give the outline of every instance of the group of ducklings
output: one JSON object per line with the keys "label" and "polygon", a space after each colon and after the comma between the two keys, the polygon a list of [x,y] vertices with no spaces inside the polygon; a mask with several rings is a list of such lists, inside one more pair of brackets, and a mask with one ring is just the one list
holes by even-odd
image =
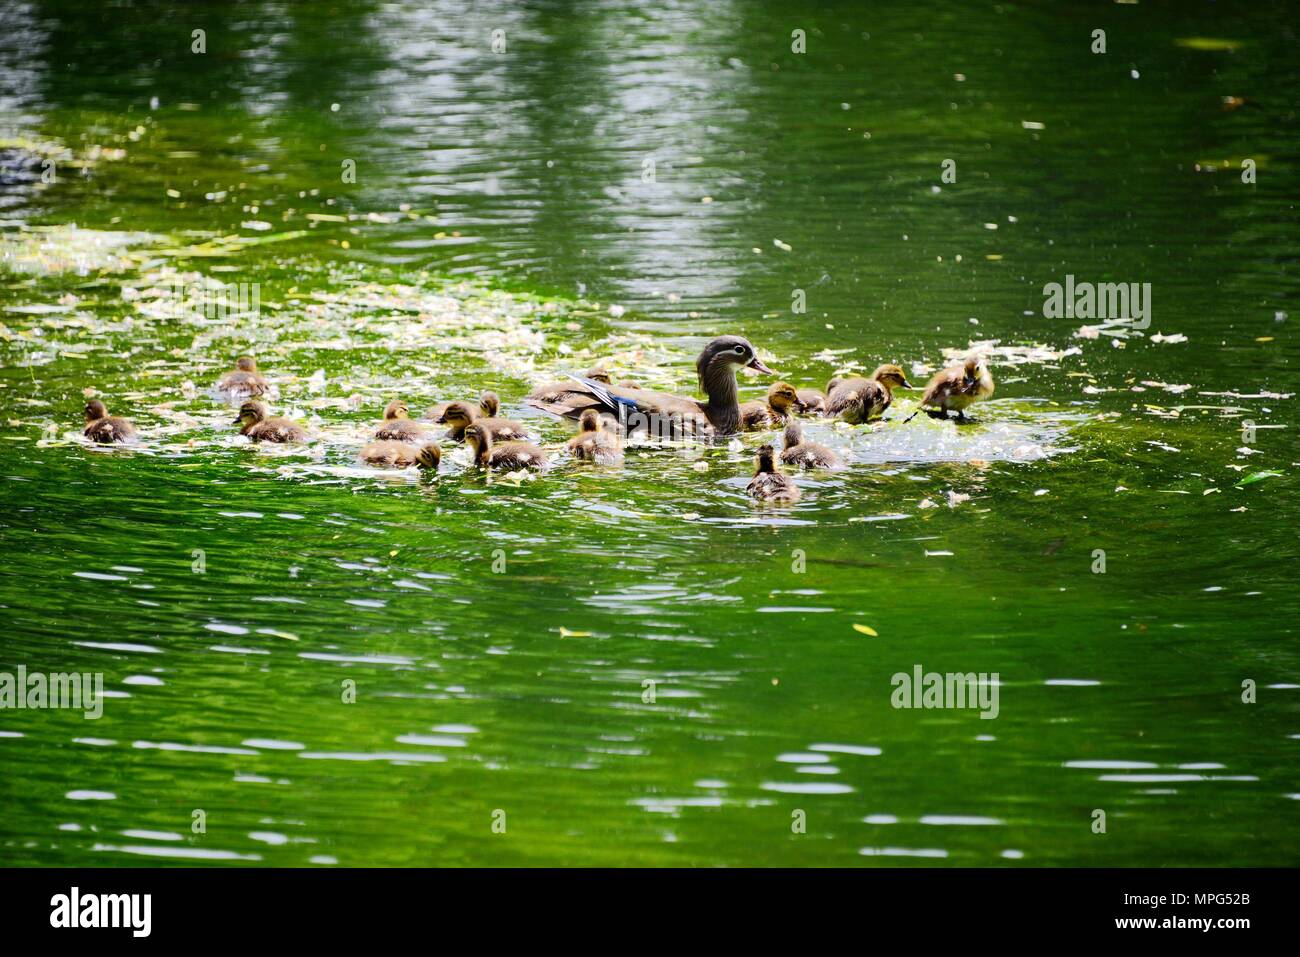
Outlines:
{"label": "group of ducklings", "polygon": [[[796,414],[837,417],[855,425],[880,418],[892,404],[894,388],[912,388],[900,366],[884,363],[868,378],[831,379],[825,392],[776,381],[763,401],[738,402],[736,372],[743,367],[774,376],[745,337],[729,335],[713,339],[698,356],[696,368],[707,402],[646,389],[629,380],[613,384],[608,373],[599,368],[533,389],[525,401],[554,414],[578,420],[579,432],[565,444],[573,458],[608,465],[623,461],[621,434],[646,429],[655,421],[672,423],[673,434],[712,438],[742,432],[784,428],[783,464],[800,468],[837,468],[843,465],[840,455],[825,446],[806,440]],[[429,408],[424,419],[448,427],[445,440],[464,442],[474,466],[493,471],[547,471],[550,461],[521,422],[499,416],[500,400],[494,392],[484,392],[476,404],[457,400]],[[358,453],[363,464],[384,468],[418,468],[436,472],[443,454],[439,443],[429,440],[429,426],[413,419],[404,400],[390,401],[372,439]],[[306,428],[291,419],[271,415],[260,397],[273,389],[252,358],[244,355],[216,384],[216,390],[230,398],[243,400],[234,424],[253,442],[296,443],[307,440]],[[944,417],[951,411],[962,421],[969,406],[992,395],[995,386],[984,359],[973,356],[932,376],[919,403],[931,416]],[[746,491],[757,500],[792,502],[799,500],[799,486],[776,468],[777,454],[772,444],[758,448],[755,474]],[[127,419],[110,415],[102,400],[86,403],[84,436],[100,444],[134,440],[136,431]]]}

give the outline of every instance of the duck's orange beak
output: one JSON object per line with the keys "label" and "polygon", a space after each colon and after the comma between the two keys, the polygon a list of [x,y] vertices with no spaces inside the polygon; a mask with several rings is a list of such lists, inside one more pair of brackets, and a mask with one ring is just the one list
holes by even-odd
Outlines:
{"label": "duck's orange beak", "polygon": [[768,367],[756,356],[747,364],[747,367],[768,375],[776,375],[776,373]]}

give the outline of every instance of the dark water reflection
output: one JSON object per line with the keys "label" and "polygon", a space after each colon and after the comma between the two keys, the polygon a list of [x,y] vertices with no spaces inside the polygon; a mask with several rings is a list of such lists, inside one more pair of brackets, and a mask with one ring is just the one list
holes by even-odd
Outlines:
{"label": "dark water reflection", "polygon": [[[1294,484],[1295,138],[1293,18],[1283,4],[1131,5],[1064,10],[1045,4],[776,7],[737,3],[207,4],[179,14],[164,4],[11,3],[0,15],[1,248],[0,669],[104,672],[104,718],[53,710],[0,712],[0,859],[8,863],[527,864],[1291,864],[1297,835]],[[564,460],[540,483],[485,482],[451,456],[436,479],[364,472],[354,454],[391,394],[420,407],[494,387],[557,454],[570,430],[520,404],[531,383],[613,354],[619,372],[688,391],[693,354],[720,331],[743,331],[800,387],[887,360],[928,369],[974,341],[994,340],[998,392],[973,426],[895,420],[873,429],[808,428],[849,458],[848,470],[800,477],[805,499],[793,509],[755,509],[742,493],[757,435],[734,447],[632,450],[623,468],[592,471]],[[243,447],[207,386],[243,350],[253,348],[315,440],[287,454]],[[1066,277],[1153,284],[1153,326],[1142,336],[1077,338],[1082,322],[1042,318],[1042,285]],[[892,708],[892,675],[925,671],[998,674],[999,713]],[[261,284],[266,308],[256,322],[211,321],[160,293],[172,271]],[[135,451],[87,450],[75,437],[88,385],[143,427]],[[49,155],[62,173],[52,186],[29,174]],[[1094,28],[1108,30],[1107,55],[1087,51]],[[191,30],[206,29],[207,54],[190,53]],[[1258,183],[1240,182],[1244,157],[1257,159]],[[1243,477],[1269,468],[1286,474],[1237,488]]]}

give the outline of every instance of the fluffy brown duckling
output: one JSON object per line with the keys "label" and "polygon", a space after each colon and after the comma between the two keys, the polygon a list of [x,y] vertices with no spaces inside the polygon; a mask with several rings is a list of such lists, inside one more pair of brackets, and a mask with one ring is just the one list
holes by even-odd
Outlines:
{"label": "fluffy brown duckling", "polygon": [[[499,406],[499,400],[495,392],[484,392],[479,401],[479,408],[483,416],[488,417],[495,416]],[[432,407],[424,413],[423,418],[431,421],[438,422],[451,402],[443,402]]]}
{"label": "fluffy brown duckling", "polygon": [[757,499],[774,502],[793,503],[800,499],[800,490],[793,480],[778,471],[775,465],[775,449],[771,444],[765,444],[758,449],[756,457],[756,473],[746,489],[748,494]]}
{"label": "fluffy brown duckling", "polygon": [[801,388],[796,390],[800,406],[799,411],[804,414],[816,416],[826,415],[827,401],[827,395],[819,390],[812,388]]}
{"label": "fluffy brown duckling", "polygon": [[598,413],[593,409],[586,409],[579,419],[580,431],[578,435],[570,439],[567,444],[568,451],[576,459],[587,460],[606,465],[619,464],[623,462],[623,453],[620,441],[616,433],[604,429]]}
{"label": "fluffy brown duckling", "polygon": [[130,421],[122,417],[110,416],[104,403],[96,398],[87,402],[84,408],[85,424],[83,432],[85,437],[95,442],[103,444],[133,441],[136,437],[136,430]]}
{"label": "fluffy brown duckling", "polygon": [[417,441],[423,437],[425,429],[410,418],[408,407],[404,401],[395,399],[386,406],[383,421],[375,433],[375,440]]}
{"label": "fluffy brown duckling", "polygon": [[627,430],[677,434],[688,432],[729,435],[739,431],[741,423],[735,371],[746,366],[768,375],[775,375],[758,357],[755,347],[742,336],[724,335],[710,341],[696,359],[696,370],[700,386],[709,399],[703,401],[652,390],[607,385],[588,379],[575,379],[564,385],[563,392],[552,394],[543,386],[529,395],[528,402],[554,414],[577,419],[586,408],[593,408],[626,424]]}
{"label": "fluffy brown duckling", "polygon": [[217,390],[232,396],[252,397],[262,395],[270,391],[270,382],[258,371],[255,358],[245,355],[238,358],[235,369],[223,375],[217,383]]}
{"label": "fluffy brown duckling", "polygon": [[527,469],[544,472],[549,468],[549,461],[545,452],[537,446],[527,442],[517,441],[505,441],[498,444],[494,442],[491,430],[480,421],[467,426],[464,430],[464,441],[471,451],[473,463],[477,466],[496,471],[512,471]]}
{"label": "fluffy brown duckling", "polygon": [[[946,418],[949,410],[956,411],[957,421],[966,421],[965,409],[975,402],[986,399],[994,393],[995,385],[984,358],[979,356],[968,357],[962,364],[944,369],[934,375],[929,382],[919,404],[932,416]],[[914,412],[906,421],[910,421],[918,413]]]}
{"label": "fluffy brown duckling", "polygon": [[767,394],[766,401],[749,401],[741,404],[740,409],[742,428],[747,431],[760,430],[783,425],[787,422],[792,411],[798,411],[802,409],[797,390],[787,382],[779,381],[771,386]]}
{"label": "fluffy brown duckling", "polygon": [[305,441],[306,433],[303,427],[298,423],[286,418],[268,416],[267,407],[260,401],[252,400],[243,403],[238,416],[233,424],[241,426],[241,433],[255,442],[296,443]]}
{"label": "fluffy brown duckling", "polygon": [[869,379],[857,377],[843,380],[833,378],[828,385],[827,415],[839,415],[843,420],[852,424],[861,424],[883,415],[892,403],[892,388],[911,388],[902,369],[894,364],[881,364]]}
{"label": "fluffy brown duckling", "polygon": [[792,420],[787,424],[784,434],[784,448],[780,456],[780,462],[804,468],[840,468],[843,464],[841,457],[833,450],[820,444],[804,440],[802,426],[796,421]]}
{"label": "fluffy brown duckling", "polygon": [[[529,434],[523,425],[517,421],[482,415],[482,409],[477,409],[465,402],[451,402],[436,422],[450,426],[448,437],[454,440],[462,439],[469,425],[478,424],[491,434],[491,438],[496,441],[523,441],[529,439]],[[497,406],[493,403],[491,407],[495,412]]]}
{"label": "fluffy brown duckling", "polygon": [[384,468],[407,468],[416,464],[422,469],[436,472],[442,455],[440,447],[435,443],[428,443],[420,447],[404,442],[392,440],[382,440],[369,443],[360,450],[360,460],[368,465]]}

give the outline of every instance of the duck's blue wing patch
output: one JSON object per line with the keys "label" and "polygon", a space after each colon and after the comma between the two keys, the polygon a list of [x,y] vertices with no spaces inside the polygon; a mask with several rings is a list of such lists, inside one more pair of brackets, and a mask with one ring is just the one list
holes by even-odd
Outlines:
{"label": "duck's blue wing patch", "polygon": [[612,412],[617,414],[620,406],[624,408],[626,414],[637,410],[638,406],[636,401],[632,399],[615,395],[603,384],[590,379],[571,374],[567,374],[569,378],[583,385],[595,396]]}

